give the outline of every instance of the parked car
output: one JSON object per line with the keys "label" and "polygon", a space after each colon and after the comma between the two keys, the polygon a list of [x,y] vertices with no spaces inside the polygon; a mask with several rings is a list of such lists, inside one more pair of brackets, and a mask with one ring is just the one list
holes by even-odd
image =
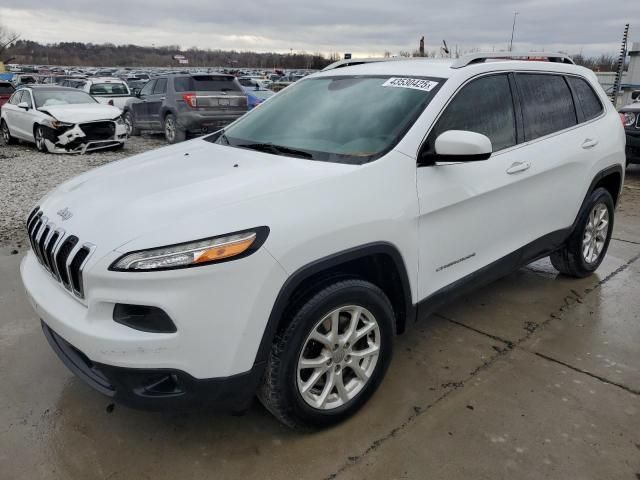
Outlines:
{"label": "parked car", "polygon": [[257,84],[254,86],[244,86],[242,87],[248,99],[248,109],[250,110],[254,108],[262,103],[269,98],[276,94],[275,92]]}
{"label": "parked car", "polygon": [[620,115],[625,129],[626,139],[626,155],[627,165],[634,163],[640,163],[640,91],[636,91],[632,93],[632,103],[620,109]]}
{"label": "parked car", "polygon": [[60,358],[85,382],[117,401],[140,407],[181,408],[193,405],[245,410],[255,393],[272,414],[288,425],[300,428],[322,428],[348,418],[367,402],[381,383],[392,357],[394,334],[410,333],[414,323],[452,299],[546,255],[559,272],[576,278],[591,275],[603,261],[611,238],[615,209],[624,178],[624,132],[618,115],[592,72],[561,54],[539,53],[550,62],[498,59],[478,54],[451,61],[407,60],[347,67],[302,79],[231,125],[211,135],[106,165],[65,183],[42,199],[25,220],[33,248],[22,261],[21,274],[28,296],[42,320],[45,336]]}
{"label": "parked car", "polygon": [[5,81],[0,80],[0,107],[6,103],[9,99],[15,90],[11,82]]}
{"label": "parked car", "polygon": [[94,97],[98,102],[116,107],[123,110],[128,101],[134,97],[130,91],[127,83],[123,80],[112,78],[106,78],[94,77],[85,81],[80,87],[84,91]]}
{"label": "parked car", "polygon": [[188,133],[204,133],[222,128],[246,113],[248,108],[248,100],[237,80],[232,75],[212,74],[197,74],[189,75],[179,74],[159,77],[151,80],[142,88],[137,98],[129,99],[124,108],[124,118],[131,135],[138,135],[141,130],[164,132],[167,141],[172,144],[183,141]]}
{"label": "parked car", "polygon": [[82,153],[107,148],[123,148],[127,137],[126,129],[120,110],[112,106],[100,104],[89,95],[76,89],[41,85],[43,86],[23,87],[14,93],[7,104],[2,107],[0,117],[0,130],[4,144],[12,144],[16,139],[34,143],[39,152],[64,153]]}
{"label": "parked car", "polygon": [[37,83],[37,79],[35,76],[31,75],[16,75],[12,78],[12,82],[15,88],[25,85],[33,84]]}

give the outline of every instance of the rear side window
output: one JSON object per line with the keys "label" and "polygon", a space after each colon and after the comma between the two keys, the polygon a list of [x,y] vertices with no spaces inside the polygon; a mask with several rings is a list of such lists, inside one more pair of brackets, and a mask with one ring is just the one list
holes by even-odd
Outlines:
{"label": "rear side window", "polygon": [[435,153],[434,146],[437,136],[448,130],[466,130],[486,135],[491,141],[494,152],[516,145],[516,128],[514,107],[509,82],[507,75],[499,74],[480,78],[469,83],[455,96],[446,109],[431,132],[428,139],[428,148],[431,153]]}
{"label": "rear side window", "polygon": [[582,110],[584,121],[590,120],[600,115],[603,111],[603,107],[597,95],[587,81],[581,78],[575,77],[566,77],[573,90],[578,100],[578,104]]}
{"label": "rear side window", "polygon": [[0,84],[0,94],[9,94],[14,92],[14,89],[12,85],[8,84]]}
{"label": "rear side window", "polygon": [[198,91],[205,91],[209,92],[214,91],[220,91],[224,92],[233,91],[242,91],[234,77],[215,75],[194,75],[189,77],[179,77],[175,79],[175,91],[179,92]]}
{"label": "rear side window", "polygon": [[156,83],[153,92],[155,94],[162,94],[166,93],[167,82],[167,78],[160,78],[156,80]]}
{"label": "rear side window", "polygon": [[524,120],[524,126],[525,142],[577,125],[577,121],[575,109],[571,92],[564,78],[560,75],[542,74],[517,74],[516,78],[519,90]]}

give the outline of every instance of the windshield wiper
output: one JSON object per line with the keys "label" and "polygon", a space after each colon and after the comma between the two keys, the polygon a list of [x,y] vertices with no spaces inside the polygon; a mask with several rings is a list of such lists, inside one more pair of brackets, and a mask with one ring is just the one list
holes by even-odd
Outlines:
{"label": "windshield wiper", "polygon": [[313,155],[308,152],[291,148],[284,146],[277,145],[270,143],[252,143],[250,144],[244,144],[234,145],[238,147],[250,149],[258,151],[280,155],[288,155],[295,156],[303,158],[312,159]]}

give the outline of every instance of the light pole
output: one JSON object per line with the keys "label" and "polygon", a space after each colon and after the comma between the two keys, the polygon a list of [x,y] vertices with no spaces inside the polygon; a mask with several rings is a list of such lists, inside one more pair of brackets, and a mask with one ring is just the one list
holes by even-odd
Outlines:
{"label": "light pole", "polygon": [[513,42],[514,34],[515,30],[516,18],[519,13],[520,12],[514,12],[513,22],[512,29],[510,44],[509,51],[511,52],[513,48]]}

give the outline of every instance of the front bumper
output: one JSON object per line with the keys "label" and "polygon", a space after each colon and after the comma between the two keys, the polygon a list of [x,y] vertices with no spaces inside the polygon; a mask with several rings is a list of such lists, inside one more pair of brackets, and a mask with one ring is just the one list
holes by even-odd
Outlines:
{"label": "front bumper", "polygon": [[49,344],[64,364],[83,381],[96,390],[122,404],[135,408],[150,410],[186,410],[206,408],[234,412],[242,411],[250,405],[255,391],[261,378],[262,370],[258,365],[246,373],[223,378],[197,379],[182,371],[167,369],[136,369],[111,366],[93,362],[82,352],[54,332],[46,323],[42,322],[42,329]]}
{"label": "front bumper", "polygon": [[[255,367],[257,354],[274,301],[286,278],[286,273],[263,246],[247,258],[194,268],[155,272],[111,272],[107,267],[121,254],[114,252],[100,258],[100,251],[96,251],[83,271],[85,299],[80,299],[66,289],[37,260],[33,251],[27,254],[21,263],[21,276],[29,300],[38,316],[54,331],[96,364],[140,370],[175,370],[183,372],[196,379],[224,378],[247,373]],[[175,325],[176,331],[172,333],[157,333],[138,330],[114,321],[115,304],[144,305],[164,310]]]}
{"label": "front bumper", "polygon": [[633,130],[625,129],[626,139],[626,152],[627,160],[633,163],[640,163],[640,129],[633,128]]}
{"label": "front bumper", "polygon": [[[56,130],[46,127],[44,128],[45,142],[47,149],[50,153],[76,153],[83,154],[90,151],[94,151],[102,149],[115,147],[124,144],[127,138],[126,126],[115,121],[101,121],[97,122],[89,122],[82,124],[77,124],[72,127],[63,127]],[[108,131],[97,132],[93,131],[91,125],[106,124],[111,126]]]}

